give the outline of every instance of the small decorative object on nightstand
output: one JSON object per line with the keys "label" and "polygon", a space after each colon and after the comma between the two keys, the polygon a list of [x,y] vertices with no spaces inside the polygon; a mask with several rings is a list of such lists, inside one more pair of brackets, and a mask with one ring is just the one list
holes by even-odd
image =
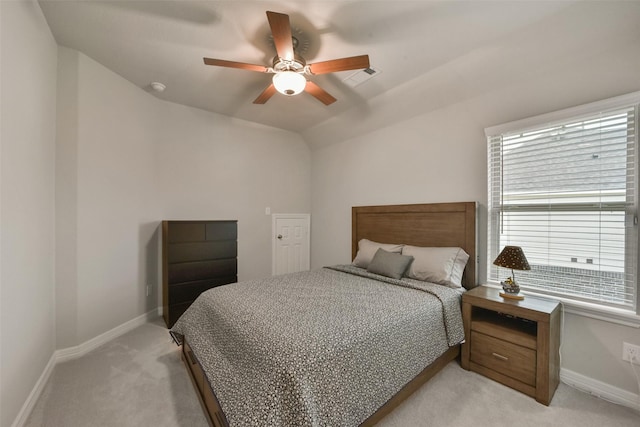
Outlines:
{"label": "small decorative object on nightstand", "polygon": [[531,269],[527,260],[521,247],[517,246],[505,246],[493,263],[495,265],[506,268],[510,268],[512,271],[512,276],[501,282],[504,292],[500,292],[500,297],[521,300],[525,297],[519,294],[520,288],[515,279],[514,269],[521,270],[529,270]]}

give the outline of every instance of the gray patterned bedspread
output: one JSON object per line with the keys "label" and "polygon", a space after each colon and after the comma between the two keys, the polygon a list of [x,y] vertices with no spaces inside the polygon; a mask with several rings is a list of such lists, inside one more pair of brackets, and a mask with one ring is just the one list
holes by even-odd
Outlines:
{"label": "gray patterned bedspread", "polygon": [[202,294],[172,328],[172,334],[185,337],[199,359],[231,426],[357,426],[377,410],[401,388],[450,347],[461,342],[464,337],[460,307],[460,293],[447,287],[408,279],[396,280],[369,273],[362,269],[346,265],[250,281],[214,288]]}

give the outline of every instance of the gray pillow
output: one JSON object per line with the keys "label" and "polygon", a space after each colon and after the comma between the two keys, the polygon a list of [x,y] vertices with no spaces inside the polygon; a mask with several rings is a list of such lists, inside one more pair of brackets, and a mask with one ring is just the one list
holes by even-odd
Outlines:
{"label": "gray pillow", "polygon": [[407,256],[396,253],[392,253],[380,248],[376,252],[367,269],[369,272],[396,279],[400,279],[404,274],[413,260],[413,256]]}

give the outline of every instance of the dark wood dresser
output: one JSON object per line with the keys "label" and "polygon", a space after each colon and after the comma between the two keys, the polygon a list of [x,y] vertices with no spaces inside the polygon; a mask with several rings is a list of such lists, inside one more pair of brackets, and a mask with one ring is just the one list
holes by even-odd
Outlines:
{"label": "dark wood dresser", "polygon": [[176,321],[201,293],[216,286],[237,282],[237,221],[162,221],[163,295],[163,314],[167,327],[171,328]]}

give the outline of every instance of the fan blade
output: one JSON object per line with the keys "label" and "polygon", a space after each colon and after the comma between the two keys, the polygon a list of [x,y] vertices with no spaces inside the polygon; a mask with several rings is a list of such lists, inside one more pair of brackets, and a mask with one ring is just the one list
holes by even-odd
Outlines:
{"label": "fan blade", "polygon": [[255,104],[264,104],[276,93],[276,89],[274,85],[270,84],[253,102]]}
{"label": "fan blade", "polygon": [[326,105],[330,105],[337,100],[334,97],[314,83],[308,80],[306,84],[305,91],[307,92],[322,102]]}
{"label": "fan blade", "polygon": [[361,55],[352,57],[337,59],[320,62],[309,65],[311,73],[315,75],[350,70],[369,68],[370,64],[368,55]]}
{"label": "fan blade", "polygon": [[219,66],[224,67],[241,69],[253,71],[264,72],[268,72],[268,68],[264,66],[232,61],[208,58],[203,58],[206,65]]}
{"label": "fan blade", "polygon": [[266,11],[276,50],[278,55],[281,59],[290,61],[294,59],[294,53],[291,28],[288,15],[269,11]]}

